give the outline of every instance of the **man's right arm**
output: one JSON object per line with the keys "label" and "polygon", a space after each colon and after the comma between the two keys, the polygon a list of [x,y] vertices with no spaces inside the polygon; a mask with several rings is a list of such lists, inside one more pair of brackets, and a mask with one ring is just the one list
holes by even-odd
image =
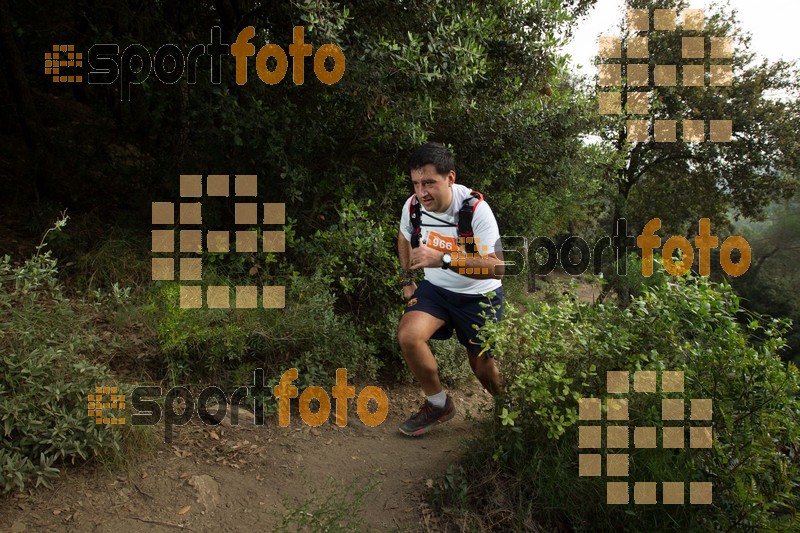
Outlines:
{"label": "man's right arm", "polygon": [[398,231],[398,251],[400,266],[403,271],[409,271],[411,264],[411,243],[407,240],[402,231]]}

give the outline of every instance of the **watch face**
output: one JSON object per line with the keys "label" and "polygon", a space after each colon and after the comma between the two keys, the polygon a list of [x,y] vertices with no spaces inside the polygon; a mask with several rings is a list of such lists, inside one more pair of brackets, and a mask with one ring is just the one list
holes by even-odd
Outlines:
{"label": "watch face", "polygon": [[450,254],[449,253],[445,253],[442,257],[442,258],[443,263],[442,268],[448,269],[451,265],[452,258]]}

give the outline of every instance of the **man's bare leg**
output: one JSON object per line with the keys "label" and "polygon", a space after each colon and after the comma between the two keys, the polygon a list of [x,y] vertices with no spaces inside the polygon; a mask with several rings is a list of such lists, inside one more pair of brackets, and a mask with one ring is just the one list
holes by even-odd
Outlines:
{"label": "man's bare leg", "polygon": [[500,381],[499,372],[493,358],[484,355],[478,356],[468,352],[469,358],[469,363],[474,373],[480,382],[487,391],[495,397],[500,390]]}
{"label": "man's bare leg", "polygon": [[402,353],[410,370],[420,383],[424,393],[428,396],[436,394],[443,390],[438,375],[438,365],[427,343],[430,338],[440,327],[444,325],[444,321],[422,311],[407,311],[401,318],[398,329],[398,339]]}

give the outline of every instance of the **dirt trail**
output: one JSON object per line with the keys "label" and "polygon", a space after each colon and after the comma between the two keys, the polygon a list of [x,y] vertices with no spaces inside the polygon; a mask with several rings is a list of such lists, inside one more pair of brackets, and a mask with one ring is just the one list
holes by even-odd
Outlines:
{"label": "dirt trail", "polygon": [[360,423],[351,406],[348,427],[339,428],[330,422],[312,430],[294,414],[291,427],[281,428],[273,417],[260,427],[249,424],[215,429],[195,421],[176,429],[172,444],[159,443],[151,456],[142,458],[127,471],[108,473],[99,469],[71,468],[55,482],[55,490],[37,489],[1,498],[0,530],[14,531],[171,532],[182,529],[193,531],[270,531],[288,508],[296,508],[314,494],[322,501],[336,489],[343,500],[350,501],[352,493],[376,483],[363,499],[364,527],[371,531],[404,531],[425,529],[431,518],[423,497],[428,488],[427,480],[435,477],[465,453],[464,442],[473,432],[475,421],[464,418],[468,411],[476,418],[486,418],[492,399],[473,379],[469,384],[451,392],[457,406],[457,417],[416,440],[398,433],[397,426],[417,408],[423,396],[417,387],[404,386],[388,389],[389,415],[383,424],[373,429]]}
{"label": "dirt trail", "polygon": [[[354,404],[349,405],[349,427],[339,428],[332,421],[318,428],[307,427],[295,413],[290,427],[280,428],[273,416],[261,428],[243,422],[237,426],[212,428],[194,420],[186,426],[176,426],[172,445],[158,441],[155,451],[136,460],[129,469],[110,473],[98,468],[76,467],[65,469],[52,490],[40,488],[0,498],[0,531],[150,532],[156,533],[180,530],[230,532],[235,531],[272,530],[287,509],[295,509],[312,497],[321,502],[335,492],[339,501],[350,502],[355,493],[375,484],[363,499],[363,529],[374,531],[398,531],[437,530],[436,521],[424,500],[429,480],[435,478],[466,453],[465,442],[474,432],[475,422],[464,417],[469,412],[477,420],[488,417],[493,401],[473,377],[466,385],[449,391],[456,402],[457,416],[418,440],[401,435],[396,427],[418,408],[423,396],[417,386],[385,387],[389,398],[389,415],[383,424],[374,429],[359,423]],[[597,298],[598,288],[582,282],[575,293],[580,300],[590,302]]]}

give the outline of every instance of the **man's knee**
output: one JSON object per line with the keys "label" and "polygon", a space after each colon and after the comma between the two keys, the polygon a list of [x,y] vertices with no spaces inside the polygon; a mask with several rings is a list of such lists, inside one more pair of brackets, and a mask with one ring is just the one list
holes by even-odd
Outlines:
{"label": "man's knee", "polygon": [[427,340],[412,328],[401,325],[398,330],[398,334],[397,336],[400,347],[403,352],[413,350],[426,342]]}

